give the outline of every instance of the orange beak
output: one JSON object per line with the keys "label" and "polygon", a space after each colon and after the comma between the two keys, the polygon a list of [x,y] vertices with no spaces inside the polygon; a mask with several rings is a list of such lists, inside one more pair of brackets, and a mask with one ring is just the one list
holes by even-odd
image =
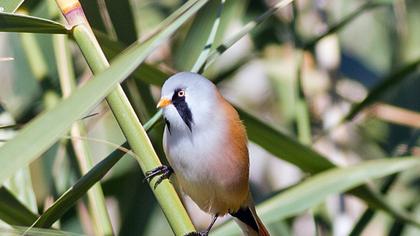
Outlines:
{"label": "orange beak", "polygon": [[157,105],[157,108],[163,108],[171,104],[172,102],[172,101],[166,98],[161,98]]}

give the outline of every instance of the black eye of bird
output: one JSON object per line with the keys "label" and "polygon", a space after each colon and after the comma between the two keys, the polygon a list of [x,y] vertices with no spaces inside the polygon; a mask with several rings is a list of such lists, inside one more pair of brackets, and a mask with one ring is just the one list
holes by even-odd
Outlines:
{"label": "black eye of bird", "polygon": [[178,96],[179,97],[184,97],[185,95],[185,91],[184,90],[180,90],[180,92],[179,90],[177,94]]}
{"label": "black eye of bird", "polygon": [[185,96],[186,94],[184,89],[179,88],[175,90],[173,95],[172,98],[173,103],[175,100],[175,102],[178,101],[185,100]]}

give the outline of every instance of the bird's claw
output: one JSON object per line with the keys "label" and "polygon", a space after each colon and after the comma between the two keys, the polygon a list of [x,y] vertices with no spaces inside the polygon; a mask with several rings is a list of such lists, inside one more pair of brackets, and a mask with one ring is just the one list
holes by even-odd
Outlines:
{"label": "bird's claw", "polygon": [[173,172],[173,169],[169,166],[163,165],[151,170],[146,172],[145,175],[146,176],[144,180],[149,182],[155,177],[160,176],[154,185],[155,190],[157,186],[165,179],[169,179],[169,178]]}
{"label": "bird's claw", "polygon": [[191,232],[187,234],[183,235],[186,236],[208,236],[209,232],[207,231],[202,231],[198,232]]}

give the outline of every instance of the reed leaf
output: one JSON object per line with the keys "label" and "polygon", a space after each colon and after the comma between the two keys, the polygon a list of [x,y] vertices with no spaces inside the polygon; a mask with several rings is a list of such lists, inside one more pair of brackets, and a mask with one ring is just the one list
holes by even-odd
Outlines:
{"label": "reed leaf", "polygon": [[[126,154],[125,150],[129,147],[127,142],[126,142],[116,149],[101,161],[97,164],[87,173],[83,176],[69,189],[64,193],[35,221],[34,226],[43,228],[45,227],[49,227],[56,221],[64,215],[81,197],[85,195],[88,190],[96,183],[101,180],[116,163]],[[153,117],[150,122],[149,122],[144,125],[144,129],[148,131],[152,128],[152,124],[157,117]]]}
{"label": "reed leaf", "polygon": [[[343,168],[334,168],[311,177],[297,185],[265,201],[256,208],[264,223],[269,224],[302,213],[303,211],[320,203],[329,195],[340,193],[365,183],[372,179],[379,178],[394,173],[417,167],[420,165],[420,157],[408,157],[395,160],[383,159],[371,161],[367,161],[357,165]],[[239,235],[239,231],[235,226],[234,222],[230,222],[216,229],[212,235]]]}
{"label": "reed leaf", "polygon": [[[55,107],[51,110],[40,115],[19,131],[15,138],[5,143],[0,149],[0,162],[3,169],[0,173],[0,184],[18,169],[28,164],[42,153],[63,135],[73,122],[81,118],[99,102],[121,81],[131,73],[145,58],[153,49],[165,40],[184,22],[189,18],[185,17],[173,22],[172,27],[157,34],[153,37],[142,44],[138,44],[132,47],[116,58],[108,69],[99,75],[95,76],[96,79],[90,81],[84,86],[78,89],[70,96],[62,101]],[[8,160],[13,157],[13,161]],[[33,144],[28,146],[27,143]]]}
{"label": "reed leaf", "polygon": [[13,226],[13,228],[0,228],[0,234],[3,235],[15,236],[20,235],[41,236],[82,236],[81,234],[60,230],[52,229],[32,228],[29,229],[25,227]]}
{"label": "reed leaf", "polygon": [[404,81],[408,78],[410,74],[416,71],[420,63],[420,58],[407,64],[395,71],[390,74],[381,80],[381,82],[371,89],[366,97],[362,101],[358,103],[353,105],[353,106],[349,112],[344,118],[341,123],[346,122],[344,121],[349,121],[354,118],[357,114],[365,108],[373,103],[373,102],[378,100],[383,97],[384,94],[397,85]]}
{"label": "reed leaf", "polygon": [[68,34],[69,30],[63,25],[57,22],[37,17],[16,14],[0,12],[0,32],[12,32],[37,33],[60,34]]}
{"label": "reed leaf", "polygon": [[8,12],[12,13],[16,11],[20,5],[25,1],[23,0],[0,0],[0,12]]}
{"label": "reed leaf", "polygon": [[35,221],[38,216],[30,210],[23,204],[6,188],[3,185],[0,189],[0,219],[8,224],[12,225],[29,226]]}
{"label": "reed leaf", "polygon": [[210,0],[202,10],[198,12],[191,26],[185,39],[182,40],[182,44],[177,50],[175,56],[175,67],[181,71],[190,70],[196,72],[200,69],[200,65],[203,64],[211,48],[220,23],[220,20],[225,1],[215,0]]}

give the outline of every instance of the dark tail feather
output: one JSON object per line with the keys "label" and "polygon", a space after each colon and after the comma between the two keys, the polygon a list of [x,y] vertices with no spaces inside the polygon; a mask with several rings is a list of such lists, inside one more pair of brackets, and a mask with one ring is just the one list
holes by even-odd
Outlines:
{"label": "dark tail feather", "polygon": [[242,208],[238,210],[238,211],[234,213],[229,213],[233,216],[239,220],[239,224],[244,233],[248,236],[268,236],[270,235],[268,231],[263,224],[257,215],[253,206],[250,207]]}
{"label": "dark tail feather", "polygon": [[267,229],[263,223],[262,222],[260,218],[255,214],[259,230],[259,236],[270,236],[270,235]]}

